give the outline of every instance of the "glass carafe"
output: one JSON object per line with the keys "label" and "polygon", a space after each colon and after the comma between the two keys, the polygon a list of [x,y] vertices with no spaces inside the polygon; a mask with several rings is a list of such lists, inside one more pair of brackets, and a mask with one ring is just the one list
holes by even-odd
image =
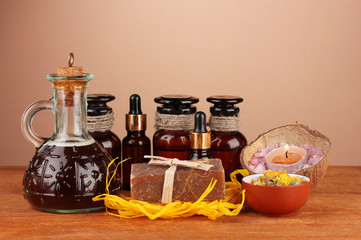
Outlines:
{"label": "glass carafe", "polygon": [[[90,74],[84,74],[80,76],[67,77],[54,75],[50,75],[46,77],[52,84],[54,95],[51,100],[41,100],[30,105],[24,113],[22,120],[22,128],[25,138],[36,147],[36,152],[25,172],[23,182],[24,198],[35,208],[44,211],[62,213],[91,212],[105,208],[102,202],[93,202],[92,198],[105,192],[106,186],[106,180],[107,166],[111,159],[102,147],[96,143],[87,130],[87,99],[86,90],[88,83],[94,76]],[[49,139],[42,138],[32,130],[32,119],[39,110],[51,110],[55,116],[55,127],[53,136]],[[120,188],[117,183],[110,187],[111,192],[115,191]]]}

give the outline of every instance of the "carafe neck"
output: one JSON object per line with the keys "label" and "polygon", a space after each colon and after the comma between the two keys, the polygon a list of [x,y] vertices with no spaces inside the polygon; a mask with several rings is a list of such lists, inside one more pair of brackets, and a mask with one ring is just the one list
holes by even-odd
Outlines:
{"label": "carafe neck", "polygon": [[93,139],[88,132],[87,127],[87,108],[86,95],[87,81],[78,80],[66,80],[64,81],[54,81],[53,84],[54,92],[54,96],[53,100],[54,102],[55,124],[55,130],[54,135],[51,140],[58,142],[69,142],[73,143],[82,142],[88,141]]}

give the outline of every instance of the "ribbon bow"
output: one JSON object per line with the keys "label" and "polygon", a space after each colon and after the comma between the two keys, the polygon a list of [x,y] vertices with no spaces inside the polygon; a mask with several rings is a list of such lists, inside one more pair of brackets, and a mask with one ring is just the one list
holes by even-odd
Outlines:
{"label": "ribbon bow", "polygon": [[148,163],[149,165],[153,165],[170,166],[165,172],[164,182],[163,187],[162,198],[161,202],[163,203],[167,203],[172,202],[173,187],[174,181],[175,172],[177,168],[177,166],[181,166],[191,168],[199,169],[204,171],[208,171],[213,165],[205,163],[208,161],[204,160],[180,160],[176,158],[168,158],[157,156],[151,156],[147,155],[143,157],[146,158],[151,159]]}

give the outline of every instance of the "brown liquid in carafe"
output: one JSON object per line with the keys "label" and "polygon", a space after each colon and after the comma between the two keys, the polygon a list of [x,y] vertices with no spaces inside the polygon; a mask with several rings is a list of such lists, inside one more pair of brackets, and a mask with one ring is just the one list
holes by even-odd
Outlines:
{"label": "brown liquid in carafe", "polygon": [[[88,145],[80,146],[66,146],[50,145],[44,144],[37,152],[28,166],[25,173],[23,181],[24,189],[24,197],[36,208],[44,211],[55,212],[80,212],[93,211],[97,209],[101,209],[105,206],[103,202],[93,202],[92,198],[105,192],[107,165],[110,161],[97,143],[93,142]],[[117,183],[113,183],[109,189],[112,193],[120,188]]]}

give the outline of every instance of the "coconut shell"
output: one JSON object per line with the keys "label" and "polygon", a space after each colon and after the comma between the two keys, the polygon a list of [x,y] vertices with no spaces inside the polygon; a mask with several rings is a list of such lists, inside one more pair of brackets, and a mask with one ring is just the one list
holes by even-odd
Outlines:
{"label": "coconut shell", "polygon": [[311,189],[314,189],[320,182],[324,176],[326,172],[329,163],[330,157],[331,143],[328,137],[325,136],[318,131],[309,129],[307,126],[300,124],[293,125],[288,125],[276,128],[269,131],[260,135],[256,140],[248,144],[242,151],[240,157],[241,164],[243,168],[248,170],[250,174],[255,174],[252,170],[248,168],[249,163],[255,154],[259,149],[264,148],[270,145],[277,144],[281,142],[285,142],[289,144],[293,144],[299,146],[307,144],[315,146],[320,146],[324,153],[324,157],[316,164],[308,168],[303,169],[296,172],[295,174],[303,175],[309,177],[311,180]]}

